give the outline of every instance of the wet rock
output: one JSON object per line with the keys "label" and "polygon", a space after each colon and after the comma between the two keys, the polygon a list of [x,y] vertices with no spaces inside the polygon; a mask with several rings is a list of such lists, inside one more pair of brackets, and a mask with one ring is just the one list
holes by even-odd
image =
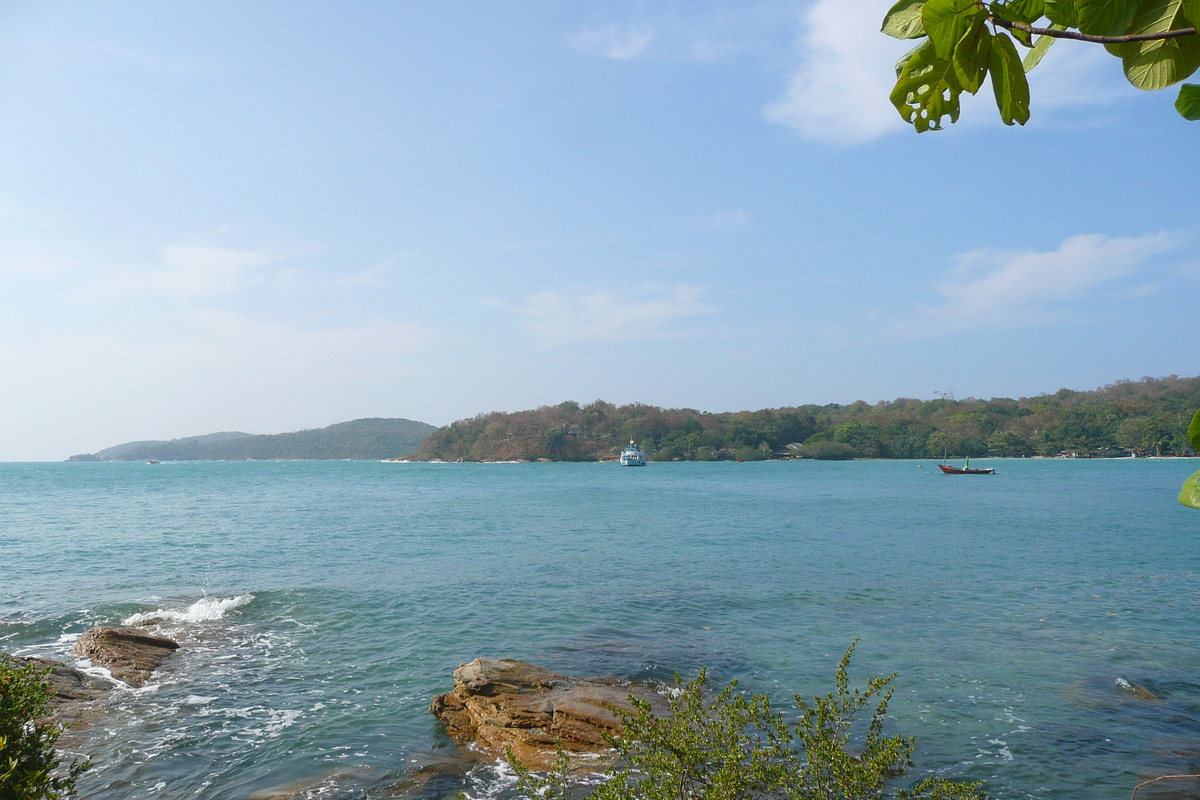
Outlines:
{"label": "wet rock", "polygon": [[106,696],[115,684],[102,678],[87,674],[57,661],[46,659],[18,657],[0,653],[0,661],[5,661],[19,668],[32,663],[43,669],[49,669],[48,677],[54,693],[49,700],[47,708],[51,717],[63,724],[76,724],[84,717],[85,711],[91,703]]}
{"label": "wet rock", "polygon": [[517,660],[480,658],[459,667],[454,674],[454,691],[435,697],[429,710],[446,724],[450,737],[460,744],[472,743],[498,754],[510,747],[517,758],[534,769],[546,768],[555,760],[557,745],[572,755],[601,754],[610,751],[604,736],[620,734],[620,721],[610,708],[631,709],[630,696],[650,702],[656,713],[667,713],[666,699],[649,688],[622,684],[614,679],[569,677]]}
{"label": "wet rock", "polygon": [[107,667],[113,676],[131,686],[139,687],[145,684],[154,670],[180,646],[172,640],[147,634],[134,628],[95,627],[84,633],[76,643],[77,652],[87,657],[97,664]]}
{"label": "wet rock", "polygon": [[350,768],[334,768],[313,776],[289,782],[253,792],[248,796],[246,800],[302,800],[331,793],[343,788],[346,783],[352,783],[361,779],[364,769]]}

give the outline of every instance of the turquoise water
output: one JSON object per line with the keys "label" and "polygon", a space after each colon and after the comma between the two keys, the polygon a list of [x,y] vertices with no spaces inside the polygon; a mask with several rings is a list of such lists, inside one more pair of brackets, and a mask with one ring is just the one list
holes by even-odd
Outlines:
{"label": "turquoise water", "polygon": [[[770,694],[777,705],[828,690],[840,653],[860,636],[851,677],[899,672],[890,730],[918,737],[918,772],[985,780],[993,798],[1125,798],[1139,779],[1200,768],[1200,514],[1177,505],[1173,496],[1195,461],[1001,461],[993,477],[945,477],[928,461],[676,463],[629,469],[610,464],[414,464],[373,462],[0,464],[0,649],[69,659],[73,638],[91,625],[165,614],[164,628],[188,644],[146,689],[119,691],[95,727],[70,733],[72,746],[91,753],[97,766],[80,783],[86,798],[234,798],[340,767],[324,797],[382,797],[417,764],[456,752],[426,709],[432,695],[450,689],[453,668],[477,656],[515,657],[565,672],[662,680],[707,665],[713,678]],[[472,793],[505,795],[508,777],[501,769],[477,768],[465,778]],[[462,788],[456,779],[425,787],[427,797]]]}

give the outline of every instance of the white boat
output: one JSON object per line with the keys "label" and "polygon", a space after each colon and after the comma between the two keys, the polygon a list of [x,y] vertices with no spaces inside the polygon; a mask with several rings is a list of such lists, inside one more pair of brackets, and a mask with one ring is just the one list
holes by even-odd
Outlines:
{"label": "white boat", "polygon": [[645,466],[647,462],[643,449],[635,444],[631,438],[629,445],[622,451],[620,458],[620,464],[623,466]]}

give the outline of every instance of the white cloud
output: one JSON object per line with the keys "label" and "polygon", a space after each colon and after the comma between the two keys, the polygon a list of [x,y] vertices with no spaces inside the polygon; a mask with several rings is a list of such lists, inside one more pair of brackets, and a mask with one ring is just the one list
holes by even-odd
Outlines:
{"label": "white cloud", "polygon": [[0,237],[0,278],[12,278],[18,276],[45,276],[65,273],[86,267],[91,263],[89,258],[76,249],[25,238],[9,237]]}
{"label": "white cloud", "polygon": [[790,77],[784,95],[764,109],[769,120],[790,126],[806,138],[831,143],[849,145],[870,141],[890,131],[901,130],[905,125],[887,98],[894,83],[894,63],[913,43],[894,40],[879,33],[881,21],[891,4],[888,0],[818,0],[804,16],[802,32],[795,45],[802,61]]}
{"label": "white cloud", "polygon": [[174,59],[167,59],[145,50],[105,39],[81,40],[53,40],[39,39],[17,40],[0,40],[0,46],[9,51],[22,51],[58,61],[94,69],[116,64],[131,66],[145,70],[181,73],[194,73],[199,71],[199,65]]}
{"label": "white cloud", "polygon": [[984,327],[1008,327],[1041,324],[1059,318],[1061,313],[1055,304],[1079,298],[1098,286],[1132,275],[1151,257],[1177,248],[1187,237],[1171,233],[1157,233],[1134,238],[1110,238],[1100,235],[1080,235],[1066,239],[1058,249],[1050,252],[1006,251],[983,249],[964,254],[937,289],[943,298],[942,304],[920,308],[914,318],[895,327],[898,334],[920,338]]}
{"label": "white cloud", "polygon": [[795,17],[793,0],[758,0],[752,3],[716,0],[670,11],[632,22],[585,27],[564,37],[567,43],[580,52],[620,60],[635,59],[662,62],[704,62],[744,53],[759,54],[776,52],[785,40],[780,34]]}
{"label": "white cloud", "polygon": [[745,231],[753,227],[753,219],[751,215],[742,210],[719,212],[695,218],[692,229],[706,232],[729,233]]}
{"label": "white cloud", "polygon": [[565,37],[568,44],[578,51],[617,60],[628,60],[640,56],[654,37],[654,30],[648,27],[621,27],[613,24],[597,28],[584,29]]}
{"label": "white cloud", "polygon": [[132,266],[115,266],[101,270],[89,281],[82,285],[72,298],[77,302],[95,301],[122,296],[153,296],[177,299],[194,299],[207,298],[242,290],[262,280],[259,269],[309,251],[306,247],[285,247],[254,249],[240,249],[193,245],[170,245],[159,249],[159,265],[155,267]]}
{"label": "white cloud", "polygon": [[517,309],[522,327],[546,347],[584,343],[633,341],[679,334],[671,326],[682,318],[712,313],[716,310],[700,302],[701,289],[681,284],[672,289],[643,287],[640,298],[611,290],[542,292],[527,296],[525,305]]}

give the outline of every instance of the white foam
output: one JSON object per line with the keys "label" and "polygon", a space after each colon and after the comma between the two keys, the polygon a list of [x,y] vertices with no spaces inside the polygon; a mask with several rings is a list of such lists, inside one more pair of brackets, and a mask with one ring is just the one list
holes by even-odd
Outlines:
{"label": "white foam", "polygon": [[223,618],[227,612],[245,605],[255,598],[251,593],[234,597],[203,597],[184,609],[158,609],[153,611],[137,613],[123,620],[123,625],[130,626],[150,620],[189,623],[207,622]]}

